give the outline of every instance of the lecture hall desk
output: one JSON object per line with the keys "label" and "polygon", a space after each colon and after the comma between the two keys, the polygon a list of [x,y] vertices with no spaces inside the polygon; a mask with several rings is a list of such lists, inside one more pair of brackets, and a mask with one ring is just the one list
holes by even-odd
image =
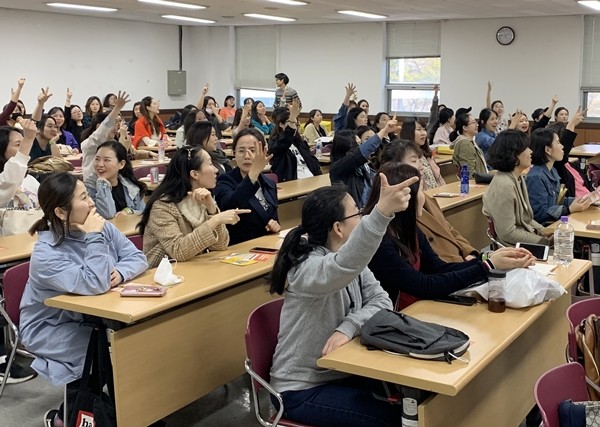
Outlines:
{"label": "lecture hall desk", "polygon": [[[482,211],[482,197],[487,189],[488,185],[477,185],[474,181],[470,181],[470,190],[468,195],[449,198],[445,198],[435,197],[442,210],[447,221],[465,237],[475,248],[480,249],[489,245],[490,242],[486,235],[487,225],[487,220]],[[454,193],[460,193],[460,183],[454,182],[440,187],[427,190],[425,192],[432,197],[436,194],[445,192]]]}
{"label": "lecture hall desk", "polygon": [[[600,207],[593,206],[584,211],[572,213],[569,216],[569,222],[572,226],[575,232],[575,236],[580,237],[600,240],[600,230],[590,230],[586,229],[586,225],[593,220],[600,220]],[[557,221],[548,227],[548,228],[554,231],[560,222],[561,221]]]}
{"label": "lecture hall desk", "polygon": [[[248,266],[240,267],[221,262],[214,258],[234,252],[246,252],[254,246],[277,247],[280,241],[278,235],[271,235],[232,246],[224,251],[207,253],[177,265],[174,272],[184,276],[184,282],[168,290],[163,298],[124,298],[113,292],[97,296],[81,296],[65,295],[45,300],[48,306],[99,316],[113,323],[110,339],[115,386],[116,408],[118,425],[122,427],[145,427],[205,395],[214,389],[233,380],[243,373],[245,353],[244,336],[246,321],[251,311],[271,298],[265,287],[264,275],[271,271],[274,258]],[[148,284],[153,283],[153,269],[133,281]]]}
{"label": "lecture hall desk", "polygon": [[[368,350],[355,339],[316,362],[321,367],[435,392],[418,407],[419,427],[445,427],[449,426],[472,427],[512,427],[520,424],[534,404],[533,386],[540,375],[549,369],[565,362],[568,325],[565,313],[571,299],[569,293],[554,301],[523,309],[508,309],[503,313],[488,312],[487,304],[477,304],[471,307],[428,301],[419,301],[404,310],[406,314],[424,321],[435,322],[461,330],[471,337],[471,345],[464,357],[469,360],[468,364],[455,360],[451,365],[445,362],[425,361]],[[555,277],[568,291],[592,265],[588,260],[574,260],[569,267],[557,267]]]}

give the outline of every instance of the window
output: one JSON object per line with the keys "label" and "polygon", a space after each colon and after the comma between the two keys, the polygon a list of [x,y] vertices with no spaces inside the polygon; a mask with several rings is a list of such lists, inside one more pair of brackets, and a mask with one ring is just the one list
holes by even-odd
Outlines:
{"label": "window", "polygon": [[600,119],[600,90],[593,91],[589,91],[583,90],[584,102],[584,108],[587,109],[586,116],[590,118],[596,118]]}
{"label": "window", "polygon": [[388,76],[387,80],[388,98],[388,110],[396,112],[425,113],[429,112],[434,94],[434,85],[439,83],[440,79],[441,58],[437,57],[430,57],[428,58],[396,58],[388,60]]}
{"label": "window", "polygon": [[239,91],[238,101],[241,107],[245,98],[252,98],[255,102],[262,101],[267,108],[267,109],[271,109],[274,103],[275,99],[275,91],[264,90],[254,89],[250,89],[241,88]]}
{"label": "window", "polygon": [[440,82],[441,58],[440,60],[441,30],[440,23],[436,21],[421,21],[417,22],[399,22],[386,24],[387,42],[387,80],[386,84],[389,111],[419,114],[428,114],[434,93],[432,87]]}
{"label": "window", "polygon": [[600,66],[600,17],[594,15],[584,16],[584,39],[582,73],[582,84],[581,89],[583,101],[583,107],[587,109],[586,118],[600,120],[600,77],[597,71]]}

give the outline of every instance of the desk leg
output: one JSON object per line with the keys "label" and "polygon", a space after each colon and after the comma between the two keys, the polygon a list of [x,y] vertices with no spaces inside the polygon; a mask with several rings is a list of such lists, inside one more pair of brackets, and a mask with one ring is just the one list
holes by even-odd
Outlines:
{"label": "desk leg", "polygon": [[568,328],[565,312],[570,302],[570,295],[566,294],[552,303],[548,309],[528,329],[500,354],[489,356],[495,359],[482,371],[456,396],[452,397],[438,394],[431,397],[419,406],[419,427],[458,425],[462,427],[516,427],[524,420],[528,412],[534,405],[534,384],[541,374],[553,367],[565,363],[565,352]]}
{"label": "desk leg", "polygon": [[256,307],[271,298],[264,286],[264,280],[260,278],[240,285],[140,323],[132,325],[111,334],[112,357],[115,386],[116,408],[118,425],[122,427],[145,427],[205,395],[211,391],[243,374],[245,353],[244,334],[248,315]]}

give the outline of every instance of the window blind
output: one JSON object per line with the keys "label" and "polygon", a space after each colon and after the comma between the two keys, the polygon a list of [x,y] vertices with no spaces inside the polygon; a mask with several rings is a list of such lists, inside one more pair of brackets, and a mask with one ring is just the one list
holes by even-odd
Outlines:
{"label": "window blind", "polygon": [[236,53],[236,87],[241,88],[266,89],[273,89],[275,84],[273,79],[276,72],[276,55],[277,37],[278,35],[276,26],[248,26],[246,27],[236,27],[235,31]]}
{"label": "window blind", "polygon": [[390,22],[386,24],[387,32],[387,58],[405,58],[428,57],[436,57],[440,56],[441,34],[441,25],[439,21],[421,21],[417,22]]}

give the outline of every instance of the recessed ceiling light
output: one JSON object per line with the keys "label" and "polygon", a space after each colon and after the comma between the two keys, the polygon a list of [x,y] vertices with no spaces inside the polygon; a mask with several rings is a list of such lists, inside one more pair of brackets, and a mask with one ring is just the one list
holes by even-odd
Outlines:
{"label": "recessed ceiling light", "polygon": [[338,13],[360,17],[372,19],[384,19],[387,17],[386,16],[367,13],[358,11],[348,10],[339,10]]}
{"label": "recessed ceiling light", "polygon": [[296,21],[296,19],[284,17],[275,16],[271,15],[257,14],[252,13],[250,14],[244,14],[244,16],[253,18],[269,20],[275,21],[286,22],[291,22]]}
{"label": "recessed ceiling light", "polygon": [[75,4],[65,3],[47,3],[47,6],[61,8],[80,10],[95,12],[115,12],[119,9],[113,8],[101,7]]}
{"label": "recessed ceiling light", "polygon": [[287,4],[285,5],[298,6],[305,5],[309,4],[307,2],[292,0],[266,0],[268,1],[276,3]]}
{"label": "recessed ceiling light", "polygon": [[212,24],[216,22],[217,21],[210,20],[191,17],[182,16],[174,15],[162,15],[161,17],[163,18],[182,21],[197,23],[208,24]]}
{"label": "recessed ceiling light", "polygon": [[180,8],[193,10],[206,9],[205,6],[183,3],[173,1],[161,0],[138,0],[138,2],[153,4],[163,6]]}
{"label": "recessed ceiling light", "polygon": [[600,1],[592,0],[594,1],[578,1],[579,4],[589,7],[595,10],[600,10]]}

